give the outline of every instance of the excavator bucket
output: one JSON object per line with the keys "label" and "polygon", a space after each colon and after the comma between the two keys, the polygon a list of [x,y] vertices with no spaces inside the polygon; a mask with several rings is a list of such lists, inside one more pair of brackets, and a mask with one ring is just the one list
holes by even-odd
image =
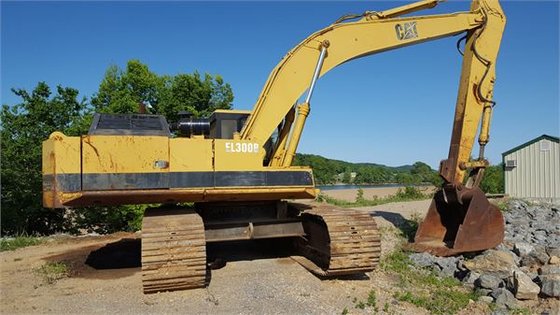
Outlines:
{"label": "excavator bucket", "polygon": [[[427,252],[439,256],[450,256],[462,253],[479,251],[495,247],[502,242],[504,235],[504,219],[499,209],[494,205],[490,204],[483,192],[478,187],[473,188],[465,188],[456,192],[451,192],[441,189],[435,195],[424,221],[419,225],[412,249],[419,252]],[[454,194],[457,198],[451,198]]]}

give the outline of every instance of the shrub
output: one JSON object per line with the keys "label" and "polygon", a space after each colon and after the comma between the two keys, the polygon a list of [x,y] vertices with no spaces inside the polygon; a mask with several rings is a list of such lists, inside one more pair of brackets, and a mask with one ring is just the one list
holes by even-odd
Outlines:
{"label": "shrub", "polygon": [[354,202],[358,203],[362,203],[364,200],[364,192],[362,188],[359,188],[357,191],[357,195],[355,200],[357,200]]}
{"label": "shrub", "polygon": [[407,186],[403,188],[405,189],[399,188],[399,189],[396,194],[397,199],[421,199],[426,197],[426,195],[421,192],[417,187],[411,186]]}

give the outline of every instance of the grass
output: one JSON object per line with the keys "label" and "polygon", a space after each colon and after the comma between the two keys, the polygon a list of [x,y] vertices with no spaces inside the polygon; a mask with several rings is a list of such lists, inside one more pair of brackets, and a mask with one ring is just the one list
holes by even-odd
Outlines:
{"label": "grass", "polygon": [[531,310],[529,308],[523,307],[521,308],[515,308],[511,310],[511,314],[520,315],[528,315],[532,314]]}
{"label": "grass", "polygon": [[439,277],[434,272],[424,269],[419,269],[414,267],[412,262],[404,251],[400,250],[396,250],[385,258],[382,262],[381,267],[386,271],[398,275],[399,279],[399,287],[402,289],[394,294],[394,298],[400,301],[405,301],[428,310],[431,314],[453,314],[466,307],[470,300],[477,300],[478,297],[476,293],[467,291],[456,278],[448,277]]}
{"label": "grass", "polygon": [[367,301],[366,304],[371,307],[376,308],[377,303],[376,292],[373,290],[371,290],[368,295]]}
{"label": "grass", "polygon": [[366,300],[366,305],[372,308],[373,308],[373,312],[376,313],[378,312],[377,301],[376,292],[373,290],[371,290],[368,295],[367,302]]}
{"label": "grass", "polygon": [[363,191],[360,187],[357,192],[357,195],[355,201],[350,201],[333,198],[323,194],[318,195],[318,200],[331,204],[342,207],[356,207],[375,206],[388,203],[397,202],[411,201],[416,200],[422,200],[432,198],[432,194],[428,194],[422,193],[419,189],[415,187],[408,186],[404,188],[400,188],[395,195],[391,195],[383,198],[378,198],[368,199],[363,197]]}
{"label": "grass", "polygon": [[359,302],[355,304],[355,308],[362,309],[362,310],[365,309],[366,305],[363,301],[359,301]]}
{"label": "grass", "polygon": [[43,242],[43,239],[36,237],[28,236],[24,235],[20,235],[13,238],[0,238],[0,251],[9,251],[25,247],[39,244]]}
{"label": "grass", "polygon": [[[364,310],[368,307],[372,309],[373,309],[374,314],[378,312],[376,292],[374,290],[370,290],[366,301],[365,302],[357,299],[355,296],[352,301],[354,304],[354,308]],[[343,315],[348,314],[348,310],[349,309],[345,308],[342,312]]]}
{"label": "grass", "polygon": [[498,208],[499,208],[501,212],[507,212],[508,210],[508,203],[505,201],[501,201],[495,204]]}
{"label": "grass", "polygon": [[415,236],[420,223],[423,221],[423,217],[419,214],[417,213],[413,213],[410,219],[405,219],[402,223],[398,225],[398,229],[400,230],[400,235],[410,242],[414,241]]}
{"label": "grass", "polygon": [[36,274],[40,275],[46,283],[50,284],[54,283],[59,280],[68,276],[69,274],[69,267],[66,263],[62,262],[48,262],[43,265],[35,270]]}
{"label": "grass", "polygon": [[[395,286],[397,290],[393,295],[394,300],[410,303],[418,307],[423,308],[433,314],[454,314],[462,310],[472,301],[478,300],[480,293],[471,291],[464,287],[459,280],[452,277],[441,277],[434,272],[428,269],[416,267],[409,257],[409,254],[400,247],[382,259],[380,267],[385,273],[394,275],[398,281]],[[371,310],[374,314],[379,312],[380,305],[374,290],[371,290],[365,302],[361,301],[356,298],[353,298],[354,308]],[[398,230],[394,228],[393,233],[397,233],[402,238],[408,238],[414,235],[418,225],[420,218],[413,217],[412,220],[406,220]],[[382,312],[391,314],[394,313],[390,308],[389,303],[385,302],[382,308]],[[517,314],[526,314],[522,311]]]}
{"label": "grass", "polygon": [[388,313],[389,311],[389,304],[386,302],[383,307],[383,312]]}

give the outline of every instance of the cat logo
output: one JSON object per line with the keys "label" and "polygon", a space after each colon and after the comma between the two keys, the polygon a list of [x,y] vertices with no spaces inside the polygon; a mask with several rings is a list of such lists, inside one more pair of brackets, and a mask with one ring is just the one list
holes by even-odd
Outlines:
{"label": "cat logo", "polygon": [[416,22],[409,22],[401,24],[396,24],[395,28],[398,40],[404,40],[416,38],[418,37],[418,35],[416,27]]}

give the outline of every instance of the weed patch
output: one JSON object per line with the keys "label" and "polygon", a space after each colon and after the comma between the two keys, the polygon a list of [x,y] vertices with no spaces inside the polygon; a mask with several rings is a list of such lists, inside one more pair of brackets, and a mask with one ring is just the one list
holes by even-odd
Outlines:
{"label": "weed patch", "polygon": [[383,312],[388,313],[389,311],[389,303],[385,302],[384,306],[383,307]]}
{"label": "weed patch", "polygon": [[361,310],[365,309],[366,305],[363,301],[359,301],[359,302],[355,304],[355,308],[359,309],[363,309]]}
{"label": "weed patch", "polygon": [[377,302],[376,292],[373,290],[371,290],[368,295],[367,301],[366,304],[371,307],[376,308]]}
{"label": "weed patch", "polygon": [[505,213],[506,212],[509,210],[508,207],[508,201],[500,201],[495,204],[500,210],[500,211]]}
{"label": "weed patch", "polygon": [[405,301],[415,305],[426,309],[434,314],[453,314],[464,308],[469,302],[469,300],[477,300],[477,294],[473,292],[468,292],[457,279],[450,277],[440,277],[431,271],[412,267],[413,264],[406,253],[401,250],[396,250],[385,258],[382,262],[381,267],[386,271],[398,275],[399,279],[399,286],[402,290],[394,294],[394,298],[400,301]]}
{"label": "weed patch", "polygon": [[531,310],[528,308],[524,307],[522,308],[515,308],[511,310],[511,314],[520,315],[528,315],[532,314]]}
{"label": "weed patch", "polygon": [[63,262],[48,262],[43,265],[34,271],[43,278],[44,282],[50,284],[54,283],[59,280],[68,276],[69,274],[69,268],[67,264]]}
{"label": "weed patch", "polygon": [[29,246],[37,245],[43,242],[41,238],[29,236],[22,235],[12,238],[4,238],[0,239],[0,251],[9,251]]}

